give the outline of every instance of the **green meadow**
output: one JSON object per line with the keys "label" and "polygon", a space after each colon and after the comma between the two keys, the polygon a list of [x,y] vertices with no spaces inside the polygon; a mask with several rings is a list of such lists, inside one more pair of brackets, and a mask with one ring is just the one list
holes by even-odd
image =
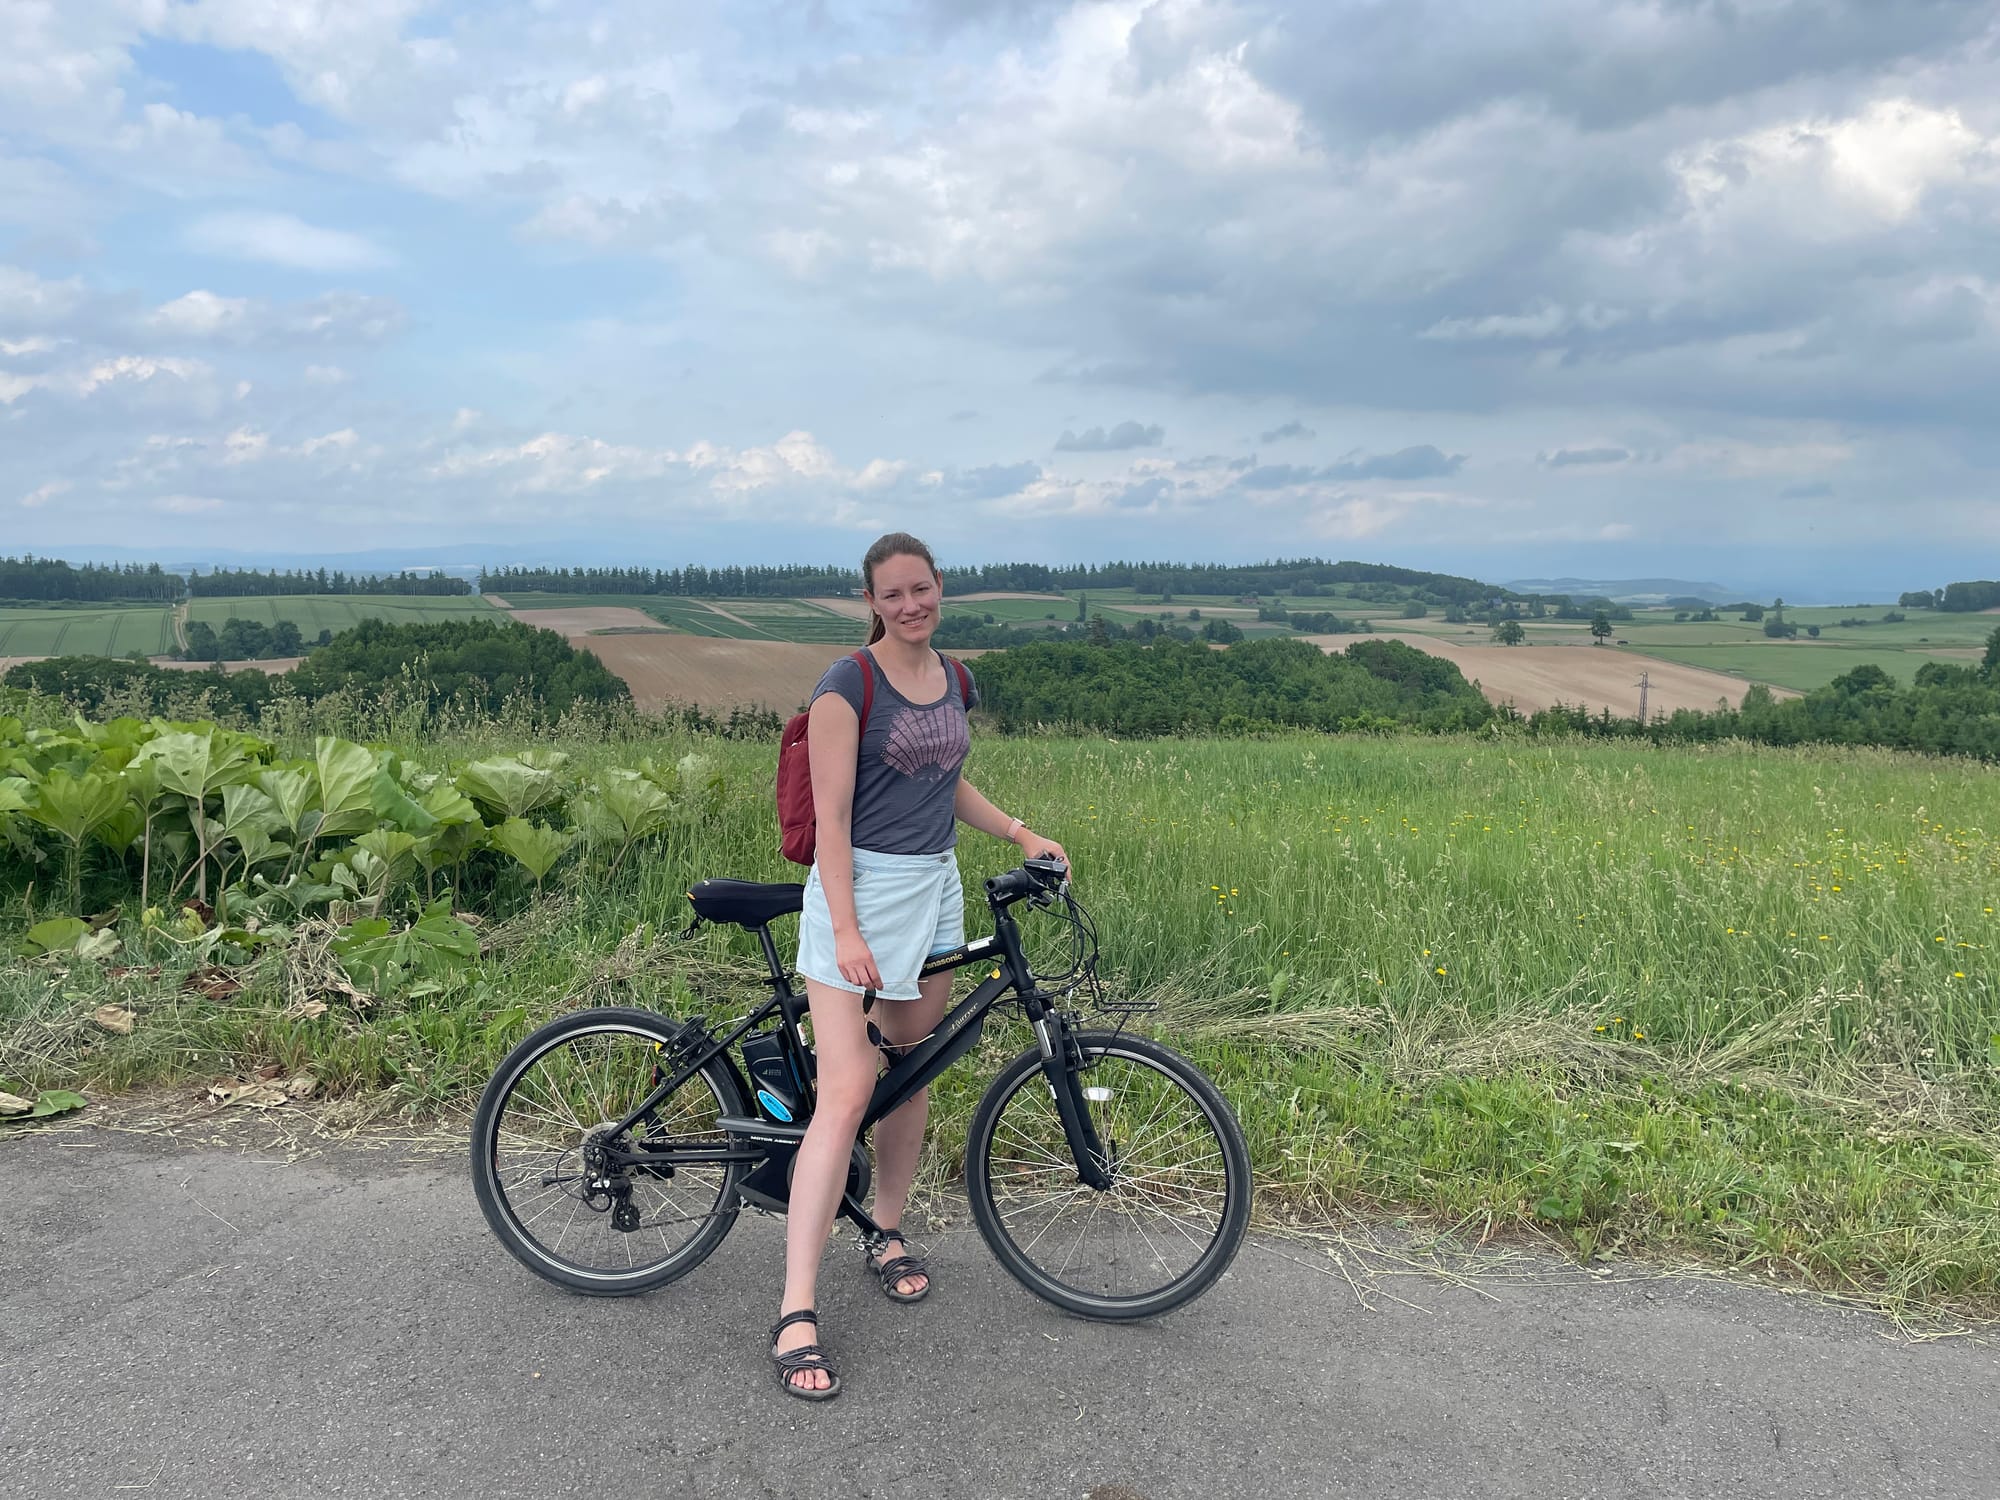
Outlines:
{"label": "green meadow", "polygon": [[151,656],[173,650],[172,611],[158,604],[67,608],[0,607],[0,657],[70,655],[120,656],[135,651]]}
{"label": "green meadow", "polygon": [[495,615],[493,607],[477,596],[280,595],[233,597],[197,597],[189,602],[189,620],[207,622],[218,630],[231,619],[241,618],[269,626],[290,619],[310,643],[323,629],[338,634],[368,619],[380,619],[392,624],[426,623]]}

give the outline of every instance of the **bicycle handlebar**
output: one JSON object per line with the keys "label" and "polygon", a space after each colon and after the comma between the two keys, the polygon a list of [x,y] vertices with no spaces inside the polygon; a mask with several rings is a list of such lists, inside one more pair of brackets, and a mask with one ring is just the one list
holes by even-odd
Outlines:
{"label": "bicycle handlebar", "polygon": [[1064,862],[1053,858],[1039,856],[1026,860],[1020,867],[985,881],[985,887],[990,901],[997,906],[1004,906],[1019,900],[1054,894],[1067,886],[1068,868]]}

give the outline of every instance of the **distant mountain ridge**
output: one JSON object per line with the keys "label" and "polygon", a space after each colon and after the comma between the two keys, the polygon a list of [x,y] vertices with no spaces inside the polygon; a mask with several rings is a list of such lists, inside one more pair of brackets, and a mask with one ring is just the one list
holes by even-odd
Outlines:
{"label": "distant mountain ridge", "polygon": [[1719,583],[1668,578],[1648,578],[1605,580],[1561,578],[1511,581],[1504,585],[1508,590],[1523,594],[1560,594],[1592,598],[1601,597],[1623,604],[1658,604],[1670,598],[1700,598],[1716,605],[1748,597],[1740,590],[1731,589]]}

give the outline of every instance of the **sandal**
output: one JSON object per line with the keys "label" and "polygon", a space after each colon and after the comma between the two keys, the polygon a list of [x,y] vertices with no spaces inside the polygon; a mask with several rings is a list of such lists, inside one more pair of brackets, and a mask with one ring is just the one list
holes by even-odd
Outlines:
{"label": "sandal", "polygon": [[[898,1229],[884,1230],[878,1242],[864,1247],[870,1269],[877,1274],[885,1295],[892,1301],[906,1303],[921,1301],[930,1292],[930,1278],[924,1258],[903,1254],[877,1262],[874,1258],[877,1249],[886,1251],[891,1240],[907,1248],[907,1241]],[[898,1282],[918,1276],[924,1277],[924,1283],[918,1291],[906,1293],[897,1290]]]}
{"label": "sandal", "polygon": [[[772,1353],[778,1380],[788,1394],[809,1401],[828,1400],[839,1393],[840,1382],[830,1360],[819,1344],[814,1343],[781,1352],[776,1349],[776,1340],[784,1329],[796,1323],[809,1322],[817,1329],[818,1321],[815,1310],[805,1309],[784,1315],[772,1330]],[[821,1389],[799,1384],[793,1377],[814,1369],[824,1371],[829,1378],[828,1387]]]}

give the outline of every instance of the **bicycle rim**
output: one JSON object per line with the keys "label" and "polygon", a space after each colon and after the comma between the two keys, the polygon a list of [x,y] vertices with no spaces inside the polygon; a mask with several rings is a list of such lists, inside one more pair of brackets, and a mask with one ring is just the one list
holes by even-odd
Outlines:
{"label": "bicycle rim", "polygon": [[[565,1278],[610,1285],[658,1278],[679,1260],[699,1260],[713,1245],[713,1232],[734,1216],[734,1168],[726,1164],[689,1164],[662,1171],[627,1166],[613,1175],[615,1192],[593,1192],[586,1174],[586,1149],[643,1102],[671,1066],[660,1036],[625,1022],[608,1022],[563,1034],[519,1061],[504,1085],[493,1118],[488,1170],[496,1202],[521,1252]],[[729,1138],[715,1123],[730,1107],[706,1069],[690,1078],[624,1139],[656,1145],[725,1146]],[[622,1201],[634,1211],[633,1227],[618,1228],[616,1209]]]}
{"label": "bicycle rim", "polygon": [[1247,1219],[1249,1176],[1238,1129],[1218,1095],[1195,1086],[1193,1067],[1163,1049],[1157,1058],[1137,1043],[1086,1043],[1082,1084],[1093,1123],[1110,1160],[1112,1185],[1103,1192],[1081,1183],[1048,1082],[1037,1065],[1028,1065],[1000,1102],[979,1144],[983,1191],[994,1247],[1012,1271],[1039,1294],[1086,1316],[1147,1317],[1198,1295],[1233,1258]]}

